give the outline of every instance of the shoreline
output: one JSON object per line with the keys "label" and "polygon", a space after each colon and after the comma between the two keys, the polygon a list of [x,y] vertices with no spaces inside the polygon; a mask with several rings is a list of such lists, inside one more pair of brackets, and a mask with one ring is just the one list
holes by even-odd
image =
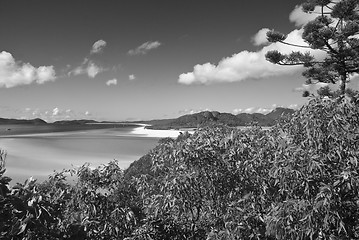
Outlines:
{"label": "shoreline", "polygon": [[154,129],[150,129],[146,127],[151,125],[147,124],[141,124],[141,126],[139,127],[134,128],[131,132],[131,134],[140,135],[146,137],[161,138],[165,138],[167,137],[172,138],[176,138],[181,134],[188,131],[189,133],[193,133],[194,132],[193,130],[189,131],[188,130],[184,130],[178,129],[180,130],[170,129],[160,130]]}
{"label": "shoreline", "polygon": [[135,123],[106,123],[96,124],[88,123],[86,124],[68,124],[64,125],[56,124],[37,125],[27,124],[0,124],[0,138],[18,138],[38,136],[57,135],[61,136],[63,132],[64,133],[69,133],[73,132],[86,131],[106,129],[117,129],[128,130],[128,134],[140,137],[157,138],[164,138],[168,137],[173,138],[177,138],[181,133],[188,132],[192,133],[195,131],[192,129],[165,129],[161,130],[157,129],[151,129],[147,127],[151,124]]}
{"label": "shoreline", "polygon": [[[5,136],[0,136],[0,149],[4,149],[7,153],[7,172],[12,175],[17,182],[23,182],[30,176],[40,179],[46,179],[54,170],[59,171],[62,169],[71,169],[75,166],[81,166],[87,162],[95,167],[110,161],[115,158],[121,163],[121,167],[125,169],[133,162],[139,159],[156,146],[159,139],[168,137],[177,138],[181,131],[171,130],[153,130],[145,129],[145,124],[125,124],[116,125],[117,128],[110,127],[114,125],[103,125],[102,123],[100,127],[84,125],[78,126],[72,126],[70,132],[68,126],[56,126],[56,131],[48,131],[55,129],[44,128],[44,126],[30,125],[16,125],[12,133]],[[0,125],[1,130],[11,125]]]}
{"label": "shoreline", "polygon": [[41,125],[23,124],[0,124],[0,138],[12,137],[30,135],[34,134],[51,133],[71,132],[87,130],[106,129],[119,128],[126,129],[126,128],[130,129],[134,128],[140,124],[115,123],[109,123],[107,124],[68,124],[64,125],[58,124],[45,124]]}

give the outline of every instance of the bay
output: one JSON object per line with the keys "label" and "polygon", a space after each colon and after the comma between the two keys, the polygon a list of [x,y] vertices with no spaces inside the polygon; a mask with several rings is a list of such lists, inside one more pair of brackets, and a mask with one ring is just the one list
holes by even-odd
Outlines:
{"label": "bay", "polygon": [[7,151],[6,164],[6,171],[5,175],[13,179],[12,183],[17,182],[22,182],[31,176],[40,181],[45,180],[54,170],[59,171],[81,166],[86,163],[90,163],[93,168],[109,162],[114,159],[118,160],[121,167],[126,168],[134,161],[147,153],[157,145],[159,139],[163,137],[176,137],[180,131],[162,130],[147,130],[143,126],[132,128],[122,128],[100,129],[80,131],[28,134],[0,137],[0,149]]}

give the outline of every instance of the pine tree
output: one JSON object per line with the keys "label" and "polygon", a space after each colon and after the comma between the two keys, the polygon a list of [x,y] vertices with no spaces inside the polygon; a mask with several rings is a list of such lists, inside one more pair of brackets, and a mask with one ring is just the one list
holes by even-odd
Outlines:
{"label": "pine tree", "polygon": [[[308,22],[303,28],[302,38],[308,45],[303,47],[323,51],[326,55],[321,59],[317,59],[307,51],[306,53],[298,52],[293,52],[290,54],[283,54],[275,50],[267,52],[266,59],[274,64],[285,65],[302,65],[307,69],[303,72],[303,76],[307,78],[307,84],[314,84],[319,82],[336,84],[340,82],[340,91],[341,95],[345,94],[347,84],[353,74],[359,73],[359,0],[341,0],[337,1],[323,0],[308,0],[301,5],[304,12],[318,15],[315,20]],[[268,31],[267,36],[268,42],[280,42],[284,44],[298,46],[285,41],[287,36],[285,34],[275,31]]]}

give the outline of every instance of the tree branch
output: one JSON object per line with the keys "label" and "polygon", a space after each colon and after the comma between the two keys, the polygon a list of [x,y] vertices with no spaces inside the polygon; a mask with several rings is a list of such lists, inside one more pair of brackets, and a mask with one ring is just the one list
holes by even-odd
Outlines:
{"label": "tree branch", "polygon": [[304,65],[304,63],[289,63],[279,62],[276,64],[284,66],[295,66]]}
{"label": "tree branch", "polygon": [[311,47],[309,46],[305,46],[301,45],[293,44],[287,42],[281,41],[279,41],[280,43],[285,44],[291,46],[303,48],[310,48],[311,50]]}
{"label": "tree branch", "polygon": [[[286,66],[292,66],[303,65],[308,64],[304,62],[292,63],[287,63],[283,61],[277,63],[275,64]],[[325,62],[321,62],[318,61],[314,62],[309,62],[312,64],[322,64]]]}
{"label": "tree branch", "polygon": [[330,45],[328,41],[325,41],[325,45],[326,45],[330,52],[337,54],[339,53]]}

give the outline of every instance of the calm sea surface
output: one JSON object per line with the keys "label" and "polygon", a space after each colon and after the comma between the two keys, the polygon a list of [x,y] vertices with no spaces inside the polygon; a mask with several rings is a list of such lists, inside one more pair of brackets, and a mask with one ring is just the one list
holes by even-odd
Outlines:
{"label": "calm sea surface", "polygon": [[6,171],[5,175],[13,179],[12,184],[23,181],[31,176],[39,180],[43,180],[55,170],[60,171],[60,170],[80,166],[87,162],[95,167],[109,162],[114,159],[119,160],[121,167],[125,168],[145,154],[156,145],[160,137],[170,136],[177,133],[164,131],[159,134],[156,131],[146,130],[142,128],[114,128],[112,129],[102,129],[70,132],[48,133],[11,136],[0,138],[0,149],[6,150],[7,154],[6,161]]}

